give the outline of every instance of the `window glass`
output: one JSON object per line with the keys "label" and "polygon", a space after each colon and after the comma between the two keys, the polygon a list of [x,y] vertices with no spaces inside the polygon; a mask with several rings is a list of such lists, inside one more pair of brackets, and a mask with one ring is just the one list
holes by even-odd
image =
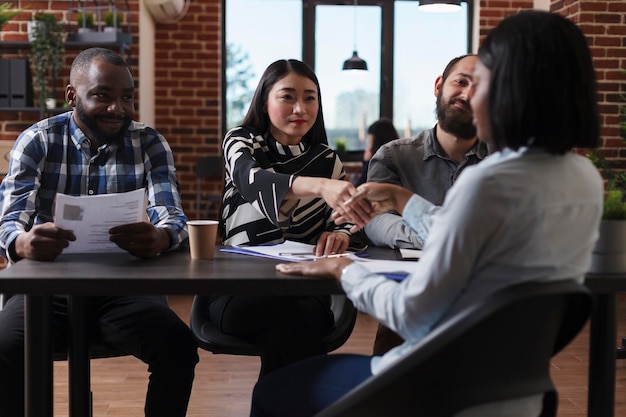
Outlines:
{"label": "window glass", "polygon": [[[377,6],[316,6],[315,51],[316,73],[320,82],[325,122],[330,145],[335,148],[338,140],[346,141],[347,150],[363,150],[365,145],[367,126],[379,118],[380,98],[381,8]],[[368,71],[356,70],[342,71],[344,61],[350,58],[355,49],[361,59],[366,60]]]}
{"label": "window glass", "polygon": [[[380,99],[382,11],[380,6],[347,4],[338,5],[318,4],[315,8],[316,17],[315,34],[315,70],[320,82],[324,114],[330,145],[336,147],[337,139],[345,139],[348,150],[363,150],[366,146],[366,128],[380,117]],[[449,60],[468,51],[467,3],[462,3],[462,11],[449,13],[431,13],[418,10],[418,2],[398,0],[394,4],[394,26],[393,121],[401,137],[410,136],[431,127],[436,120],[435,109],[434,82]],[[227,53],[226,64],[226,102],[224,108],[226,115],[226,130],[240,124],[248,108],[254,91],[265,68],[277,59],[295,58],[302,59],[302,2],[298,0],[226,0],[226,19],[225,38]],[[367,62],[368,71],[342,71],[343,62],[351,57],[354,49]]]}
{"label": "window glass", "polygon": [[433,126],[436,121],[434,87],[436,77],[442,73],[447,63],[453,58],[468,53],[467,3],[462,3],[462,10],[457,12],[443,13],[436,13],[420,11],[415,2],[395,1],[394,48],[394,113],[393,122],[401,137],[409,137]]}
{"label": "window glass", "polygon": [[302,2],[293,0],[226,0],[226,32],[225,36],[227,53],[226,66],[226,130],[239,125],[248,109],[254,91],[263,72],[268,65],[279,59],[302,58]]}

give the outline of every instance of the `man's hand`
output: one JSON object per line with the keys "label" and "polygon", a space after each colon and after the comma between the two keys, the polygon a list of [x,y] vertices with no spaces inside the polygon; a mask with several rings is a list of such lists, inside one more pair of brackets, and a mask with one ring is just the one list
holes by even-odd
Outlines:
{"label": "man's hand", "polygon": [[42,261],[53,261],[57,256],[61,254],[64,248],[68,247],[70,241],[75,241],[76,237],[72,231],[67,230],[56,227],[52,222],[42,224],[33,226],[28,232],[18,235],[14,243],[14,254],[19,258],[24,258]]}
{"label": "man's hand", "polygon": [[[336,224],[351,223],[355,225],[350,231],[354,233],[364,226],[374,217],[379,214],[394,211],[401,213],[404,207],[413,194],[411,191],[397,185],[382,183],[375,183],[371,182],[363,184],[357,188],[357,192],[343,204],[344,207],[343,214],[338,211],[334,212],[332,218]],[[364,216],[363,206],[368,206],[372,208],[369,214]]]}
{"label": "man's hand", "polygon": [[156,227],[150,223],[146,222],[141,222],[113,227],[109,230],[110,240],[122,249],[137,257],[144,258],[149,258],[167,250],[171,245],[171,240],[169,235],[165,229]]}

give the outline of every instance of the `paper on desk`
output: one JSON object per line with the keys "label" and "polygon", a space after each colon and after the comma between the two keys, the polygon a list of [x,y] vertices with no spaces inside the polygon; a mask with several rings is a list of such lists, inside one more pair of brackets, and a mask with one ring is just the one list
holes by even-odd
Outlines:
{"label": "paper on desk", "polygon": [[288,240],[280,244],[266,245],[242,246],[232,246],[219,249],[224,252],[229,252],[268,258],[284,261],[296,262],[305,261],[309,261],[319,258],[314,255],[315,245],[291,241]]}
{"label": "paper on desk", "polygon": [[420,258],[422,253],[422,250],[412,249],[407,249],[399,248],[400,252],[403,259],[412,260],[416,260]]}
{"label": "paper on desk", "polygon": [[417,265],[417,261],[412,261],[402,260],[398,261],[390,260],[364,259],[356,258],[354,260],[372,272],[384,275],[386,278],[401,281],[407,277]]}
{"label": "paper on desk", "polygon": [[[272,245],[246,246],[239,246],[225,247],[220,249],[221,251],[269,258],[284,261],[296,262],[305,261],[310,261],[322,258],[313,255],[315,245],[291,241],[285,241],[284,243]],[[349,258],[361,264],[372,272],[378,273],[392,279],[400,281],[406,277],[417,264],[412,261],[395,261],[389,260],[365,259],[361,258],[354,254],[350,254]]]}
{"label": "paper on desk", "polygon": [[56,197],[54,217],[55,225],[61,228],[73,231],[77,239],[64,249],[63,253],[86,253],[125,252],[109,240],[109,229],[115,226],[139,222],[143,220],[145,188],[129,192],[123,193],[105,194],[90,196],[71,196],[59,193]]}

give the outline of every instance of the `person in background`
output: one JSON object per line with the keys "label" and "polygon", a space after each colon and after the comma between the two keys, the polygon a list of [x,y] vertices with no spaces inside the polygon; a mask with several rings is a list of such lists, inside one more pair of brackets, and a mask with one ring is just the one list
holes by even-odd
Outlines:
{"label": "person in background", "polygon": [[[262,76],[242,125],[227,132],[223,142],[226,172],[222,217],[224,245],[253,245],[272,244],[292,240],[316,245],[315,255],[327,255],[344,252],[350,244],[350,225],[335,225],[331,217],[332,208],[343,210],[340,205],[355,193],[355,187],[345,179],[342,163],[328,144],[323,118],[320,88],[317,77],[307,65],[297,60],[278,60],[268,66]],[[329,296],[284,297],[219,295],[210,298],[209,316],[222,332],[242,338],[256,345],[261,352],[261,376],[289,363],[326,352],[321,339],[334,323]]]}
{"label": "person in background", "polygon": [[[129,192],[146,187],[148,200],[147,214],[150,221],[117,226],[110,229],[109,239],[131,255],[141,258],[149,258],[176,248],[187,238],[186,217],[183,213],[172,152],[165,138],[153,129],[134,121],[134,79],[123,58],[109,49],[91,48],[80,53],[73,62],[65,98],[73,110],[38,122],[20,134],[11,152],[9,171],[1,185],[2,207],[0,218],[0,254],[14,263],[26,258],[41,261],[53,261],[75,238],[73,231],[57,228],[53,222],[53,207],[58,193],[80,196]],[[89,298],[89,321],[104,343],[134,356],[147,363],[151,372],[145,404],[145,415],[149,417],[185,417],[198,358],[196,342],[189,328],[158,296],[103,296]],[[24,296],[12,295],[0,313],[0,417],[18,417],[24,414]],[[67,349],[67,297],[56,295],[53,299],[53,325],[55,349]]]}
{"label": "person in background", "polygon": [[[473,83],[472,71],[477,59],[475,55],[471,54],[453,58],[446,66],[442,74],[436,78],[434,85],[434,95],[436,99],[437,124],[432,128],[424,131],[415,137],[395,140],[385,145],[375,154],[370,162],[367,178],[368,182],[387,183],[399,185],[421,196],[435,205],[441,205],[448,190],[455,182],[466,167],[479,163],[487,154],[487,146],[476,139],[476,129],[472,123],[472,111],[469,104],[471,98]],[[365,226],[364,231],[368,241],[374,245],[395,248],[423,249],[423,241],[402,218],[400,214],[395,212],[381,213]],[[403,339],[385,326],[379,324],[373,347],[373,354],[381,354],[402,343]]]}
{"label": "person in background", "polygon": [[400,137],[391,120],[383,117],[370,125],[367,130],[368,136],[367,140],[368,144],[363,154],[362,169],[361,175],[355,185],[357,186],[367,182],[367,177],[369,162],[372,157],[382,145]]}
{"label": "person in background", "polygon": [[[478,137],[495,151],[478,165],[467,168],[450,190],[439,210],[425,199],[398,185],[379,183],[364,183],[346,205],[347,215],[336,215],[336,222],[352,222],[356,230],[378,213],[395,209],[418,234],[427,233],[422,255],[405,281],[397,282],[368,271],[362,264],[343,257],[310,262],[277,265],[277,270],[287,274],[301,274],[337,279],[358,309],[373,316],[400,334],[407,341],[381,356],[346,354],[315,357],[281,369],[257,382],[253,395],[251,415],[255,417],[313,416],[364,381],[403,359],[415,344],[455,314],[500,289],[523,282],[574,279],[581,283],[589,267],[603,208],[603,180],[589,159],[574,152],[574,148],[592,148],[598,145],[600,128],[594,67],[586,38],[574,23],[559,15],[541,11],[523,11],[505,18],[486,36],[480,48],[474,70],[471,104]],[[506,417],[540,416],[543,404],[543,395],[535,395],[507,401],[483,404],[463,411],[457,416]],[[372,210],[368,216],[350,212],[349,206],[369,201]],[[412,404],[418,414],[421,405]],[[577,87],[563,89],[563,84]]]}
{"label": "person in background", "polygon": [[[471,90],[473,85],[472,72],[477,56],[470,54],[453,58],[447,65],[442,74],[435,79],[434,92],[436,99],[437,124],[432,128],[424,131],[415,137],[395,140],[381,147],[370,160],[367,181],[400,185],[420,195],[435,205],[441,205],[448,190],[454,183],[465,168],[481,161],[488,153],[486,145],[477,140],[475,128],[472,124],[472,111],[469,105]],[[403,222],[399,213],[384,213],[369,222],[363,231],[373,245],[394,248],[422,249],[423,241]]]}

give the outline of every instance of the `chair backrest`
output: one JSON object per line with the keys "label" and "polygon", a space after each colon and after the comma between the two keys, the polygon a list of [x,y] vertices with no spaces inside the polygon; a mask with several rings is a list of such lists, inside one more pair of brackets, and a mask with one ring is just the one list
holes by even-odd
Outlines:
{"label": "chair backrest", "polygon": [[[195,295],[192,305],[190,316],[190,327],[198,343],[201,348],[214,353],[218,353],[238,355],[259,356],[260,352],[255,346],[241,339],[222,333],[216,325],[211,322],[208,312],[209,296],[201,295]],[[343,295],[331,295],[331,307],[334,317],[334,325],[328,333],[324,335],[323,342],[327,352],[334,350],[343,345],[349,337],[355,325],[357,312],[350,300]]]}
{"label": "chair backrest", "polygon": [[197,178],[218,179],[222,177],[223,173],[224,166],[224,162],[223,157],[219,156],[209,156],[205,157],[200,157],[196,164],[196,174]]}
{"label": "chair backrest", "polygon": [[379,374],[370,378],[315,417],[345,417],[392,416],[397,417],[421,415],[432,417],[450,417],[472,406],[535,395],[544,394],[544,417],[556,417],[557,395],[550,376],[550,359],[576,336],[590,315],[592,304],[592,296],[585,286],[572,280],[547,282],[529,282],[508,287],[493,294],[441,324],[411,350],[410,354]]}
{"label": "chair backrest", "polygon": [[219,205],[221,202],[221,194],[223,190],[213,193],[202,193],[202,181],[203,179],[219,181],[223,181],[224,177],[224,161],[222,156],[208,156],[199,158],[196,164],[196,212],[200,219],[202,201],[205,200],[209,205],[214,204]]}

